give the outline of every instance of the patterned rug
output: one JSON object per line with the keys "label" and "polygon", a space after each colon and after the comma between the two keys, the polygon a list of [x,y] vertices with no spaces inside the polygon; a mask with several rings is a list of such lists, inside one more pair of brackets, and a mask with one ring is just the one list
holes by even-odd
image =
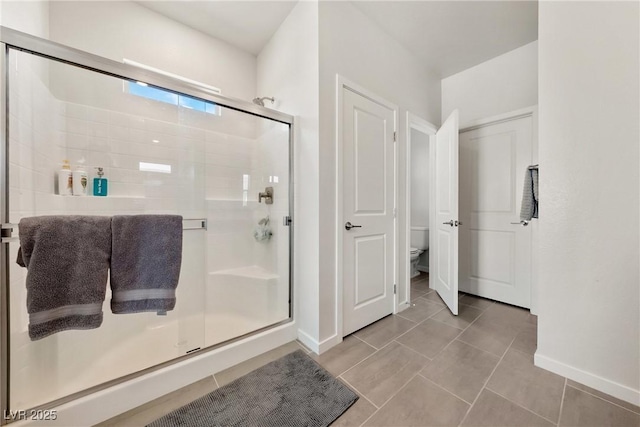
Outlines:
{"label": "patterned rug", "polygon": [[259,426],[285,427],[290,426],[327,426],[348,409],[359,398],[356,394],[308,357],[303,351],[298,350],[266,365],[174,411],[151,423],[146,427]]}

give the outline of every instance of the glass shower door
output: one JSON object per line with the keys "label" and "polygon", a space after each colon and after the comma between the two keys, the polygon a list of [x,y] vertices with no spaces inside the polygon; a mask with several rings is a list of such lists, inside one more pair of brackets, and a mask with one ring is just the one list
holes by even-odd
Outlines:
{"label": "glass shower door", "polygon": [[[290,284],[289,170],[289,125],[257,117],[253,117],[253,136],[245,137],[212,134],[207,144],[207,211],[209,215],[206,306],[205,345],[214,345],[285,320],[289,318]],[[234,158],[233,167],[222,165],[228,155]],[[224,115],[235,116],[242,114],[234,111],[224,111]],[[230,186],[221,187],[221,183],[230,183]]]}
{"label": "glass shower door", "polygon": [[[9,190],[9,223],[17,224],[22,218],[46,215],[96,215],[177,214],[183,217],[182,262],[175,309],[161,315],[155,312],[115,315],[110,312],[111,292],[107,284],[103,324],[96,329],[63,331],[32,342],[28,334],[29,316],[26,306],[26,270],[15,263],[19,242],[8,243],[10,253],[8,294],[10,345],[10,409],[36,407],[74,395],[86,394],[88,390],[223,343],[290,319],[290,183],[290,125],[134,80],[119,78],[9,48],[8,71],[9,160],[7,165]],[[87,172],[86,195],[63,195],[57,177],[64,159]],[[98,177],[100,167],[108,181],[107,196],[93,195],[93,180]]]}

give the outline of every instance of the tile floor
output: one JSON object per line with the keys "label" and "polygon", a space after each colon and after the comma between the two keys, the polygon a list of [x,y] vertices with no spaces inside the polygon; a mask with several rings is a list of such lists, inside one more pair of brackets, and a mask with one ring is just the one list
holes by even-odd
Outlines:
{"label": "tile floor", "polygon": [[[398,315],[389,316],[345,338],[343,342],[320,356],[309,353],[311,357],[359,394],[360,399],[331,426],[621,426],[640,427],[640,408],[534,366],[533,357],[536,347],[537,319],[526,310],[461,293],[458,317],[452,316],[434,291],[428,289],[428,276],[423,274],[412,281],[412,306]],[[107,421],[99,426],[132,426],[143,425],[283,355],[301,348],[310,352],[298,343],[292,342]]]}

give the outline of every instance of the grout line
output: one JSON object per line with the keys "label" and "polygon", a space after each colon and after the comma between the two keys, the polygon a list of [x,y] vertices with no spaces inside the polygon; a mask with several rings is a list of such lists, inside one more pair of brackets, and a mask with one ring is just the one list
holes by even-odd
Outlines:
{"label": "grout line", "polygon": [[[433,356],[432,360],[439,356],[442,353],[448,348],[451,344],[452,343],[457,340],[457,338],[461,336],[464,332],[464,330],[460,330],[459,334],[457,335],[439,351]],[[432,319],[436,321],[438,320]],[[445,323],[441,322],[439,323],[443,323],[444,324]],[[452,325],[448,325],[446,326],[450,326]]]}
{"label": "grout line", "polygon": [[487,308],[482,308],[469,304],[462,302],[464,299],[460,300],[459,301],[459,305],[464,305],[480,311],[483,313],[492,305],[485,307]]}
{"label": "grout line", "polygon": [[[414,325],[410,328],[404,332],[399,335],[396,336],[391,339],[391,342],[398,339],[400,337],[405,335],[409,332],[414,329],[418,326],[424,322],[424,320],[419,322],[402,318],[403,320],[407,320],[414,323]],[[387,343],[385,346],[388,345]]]}
{"label": "grout line", "polygon": [[449,394],[466,403],[470,406],[471,406],[472,402],[470,402],[454,393],[453,391],[449,390],[422,374],[421,375],[421,370],[418,374],[420,377],[432,383]]}
{"label": "grout line", "polygon": [[[414,324],[411,328],[397,336],[391,338],[389,342],[391,342],[413,329],[417,326],[423,322],[416,322],[402,317],[402,321],[403,320],[405,320],[414,323]],[[389,343],[384,344],[382,347],[378,348],[376,347],[372,344],[368,342],[363,338],[357,337],[361,340],[372,347],[377,349],[381,349],[387,346]],[[364,329],[386,318],[395,316],[396,317],[401,317],[397,314],[392,314],[388,316],[375,322],[362,329]]]}
{"label": "grout line", "polygon": [[[566,387],[570,387],[578,391],[583,392],[606,402],[616,406],[620,408],[638,415],[640,415],[640,410],[638,410],[638,411],[627,408],[609,400],[601,396],[599,396],[589,392],[568,384],[568,378]],[[629,403],[632,405],[634,404]]]}
{"label": "grout line", "polygon": [[395,315],[401,317],[404,319],[417,323],[418,325],[423,323],[427,320],[432,318],[434,316],[442,311],[445,307],[440,307],[439,305],[421,297],[417,299],[424,299],[427,304],[431,305],[435,305],[439,307],[439,310],[433,313],[427,317],[419,321],[413,320],[406,317],[401,314],[397,314]]}
{"label": "grout line", "polygon": [[403,384],[386,400],[385,401],[380,407],[381,408],[383,407],[388,403],[398,394],[417,376],[418,376],[419,372],[417,372],[413,375]]}
{"label": "grout line", "polygon": [[[499,366],[502,362],[507,352],[506,349],[496,365],[490,374],[486,379],[483,384],[479,392],[472,403],[467,412],[460,423],[461,425],[467,417],[477,401],[483,390],[487,389],[488,391],[487,385],[490,380]],[[478,317],[479,319],[482,315]],[[515,338],[511,341],[515,340]]]}
{"label": "grout line", "polygon": [[[515,337],[514,340],[507,349],[506,351],[513,350],[511,351],[515,351],[530,358],[534,358],[534,354],[525,352],[516,348],[512,348],[512,345],[515,340]],[[563,378],[561,375],[555,374]],[[536,367],[535,364],[534,367]]]}
{"label": "grout line", "polygon": [[[370,344],[365,341],[359,337],[353,334],[349,336],[352,336],[366,345],[374,349],[374,352],[378,350]],[[343,340],[344,342],[344,339]]]}
{"label": "grout line", "polygon": [[432,320],[453,328],[460,330],[463,332],[471,325],[468,325],[463,328],[461,328],[457,326],[452,325],[441,320],[433,318]]}
{"label": "grout line", "polygon": [[430,362],[434,360],[433,359],[428,357],[414,349],[400,342],[394,340],[393,342],[394,342],[420,356],[426,359]]}
{"label": "grout line", "polygon": [[403,333],[393,338],[392,341],[395,341],[403,336],[407,334],[418,326],[425,322],[425,321],[429,319],[426,319],[420,322],[413,322],[416,323],[415,325]]}
{"label": "grout line", "polygon": [[212,374],[212,376],[217,387],[218,388],[220,388],[220,385],[219,385],[216,377],[215,374]]}
{"label": "grout line", "polygon": [[374,348],[374,352],[373,352],[349,368],[344,371],[340,374],[340,377],[346,373],[350,371],[375,355],[383,349],[394,341],[392,340],[387,344],[379,349],[378,349],[363,341],[366,344]]}
{"label": "grout line", "polygon": [[373,416],[379,412],[379,409],[376,409],[373,413],[360,424],[360,427],[364,426],[368,420],[372,418]]}
{"label": "grout line", "polygon": [[356,387],[341,376],[336,377],[338,378],[354,390],[356,391],[359,396],[363,398],[370,403],[376,408],[376,412],[379,407],[368,398],[359,390]]}
{"label": "grout line", "polygon": [[[403,384],[386,400],[379,407],[367,398],[366,400],[373,404],[377,409],[372,415],[365,420],[365,422],[375,414],[377,410],[381,408],[386,404],[405,387],[410,382],[418,375],[422,368],[413,375]],[[390,341],[385,347],[393,343],[394,343],[406,348],[420,357],[431,361],[431,359],[408,347],[394,340]],[[353,386],[342,376],[344,373],[339,377],[348,384],[351,386]],[[353,388],[357,390],[354,386]],[[361,393],[358,391],[359,395]],[[370,357],[374,355],[372,354]],[[363,395],[364,398],[364,394]]]}
{"label": "grout line", "polygon": [[[369,401],[375,407],[377,408],[371,415],[360,424],[362,426],[378,412],[382,408],[407,386],[419,373],[421,371],[418,371],[410,378],[394,393],[379,407],[378,407],[372,402],[368,399],[365,400]],[[421,355],[421,356],[426,358],[426,356]],[[396,341],[391,341],[394,342]]]}
{"label": "grout line", "polygon": [[[528,356],[529,357],[533,356],[515,349],[510,348],[517,337],[517,334],[512,340],[498,363],[494,369],[492,373],[486,381],[483,388],[492,392],[496,394],[510,402],[548,421],[553,424],[558,424],[559,420],[559,415],[557,423],[541,415],[503,395],[488,387],[487,386],[489,381],[499,366],[502,362],[509,350],[512,350]],[[564,395],[564,388],[563,393]],[[565,380],[566,383],[566,377]]]}
{"label": "grout line", "polygon": [[[472,344],[470,344],[466,342],[456,338],[454,341],[457,341],[463,344],[473,348],[487,354],[500,359],[503,356],[499,356],[493,353],[487,351]],[[506,351],[502,354],[506,353]]]}
{"label": "grout line", "polygon": [[515,402],[503,395],[490,388],[485,389],[499,396],[513,404],[535,415],[540,418],[544,419],[552,424],[557,425],[557,423],[535,412],[519,403]]}
{"label": "grout line", "polygon": [[559,426],[560,421],[562,414],[564,404],[564,400],[567,386],[567,380],[566,377],[564,383],[563,388],[563,392],[562,394],[560,407],[558,419],[556,426]]}
{"label": "grout line", "polygon": [[[459,340],[460,336],[476,322],[482,315],[482,313],[477,317],[471,322],[470,322],[468,326],[461,330],[461,332],[455,337],[442,349],[437,353],[434,355],[433,359],[434,359],[440,354],[446,350],[451,344],[452,343],[457,340],[463,343],[468,344],[463,341]],[[437,321],[446,325],[449,326],[453,327],[453,326],[437,320],[437,319],[433,319],[431,320]],[[455,328],[458,329],[460,328]]]}

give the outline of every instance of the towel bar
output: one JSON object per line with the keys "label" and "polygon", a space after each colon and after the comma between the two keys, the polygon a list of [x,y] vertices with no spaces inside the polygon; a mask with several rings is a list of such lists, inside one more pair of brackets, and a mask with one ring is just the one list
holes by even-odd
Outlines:
{"label": "towel bar", "polygon": [[[8,223],[4,223],[0,225],[1,234],[1,238],[0,243],[10,243],[19,241],[19,235],[13,235],[14,229],[17,233],[18,229],[18,224]],[[183,231],[190,230],[198,230],[202,229],[207,230],[207,218],[197,218],[195,219],[183,219]]]}
{"label": "towel bar", "polygon": [[207,230],[207,219],[201,218],[197,218],[199,219],[183,219],[183,230],[195,230],[202,229]]}

